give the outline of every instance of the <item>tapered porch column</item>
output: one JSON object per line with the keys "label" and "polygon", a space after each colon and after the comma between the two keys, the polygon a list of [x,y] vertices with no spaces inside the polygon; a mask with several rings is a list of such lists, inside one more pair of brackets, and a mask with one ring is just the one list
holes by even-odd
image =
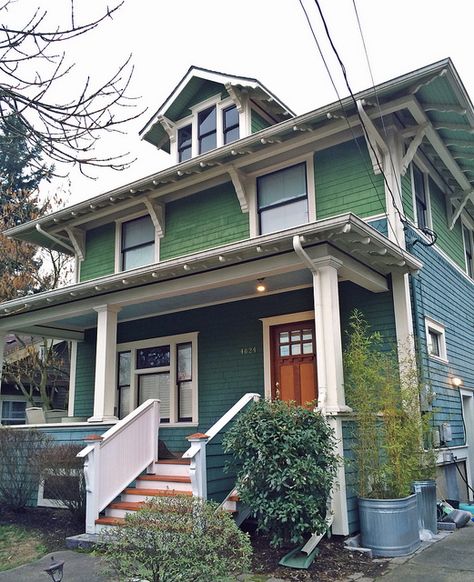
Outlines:
{"label": "tapered porch column", "polygon": [[109,305],[103,305],[93,308],[97,313],[97,330],[96,361],[93,416],[88,419],[89,422],[101,422],[118,419],[114,413],[116,386],[116,349],[117,327],[117,315],[121,307]]}
{"label": "tapered porch column", "polygon": [[322,411],[330,414],[351,411],[345,404],[340,314],[338,280],[338,270],[343,263],[332,257],[325,258],[313,260],[313,289],[314,297],[318,388],[319,393],[318,406]]}

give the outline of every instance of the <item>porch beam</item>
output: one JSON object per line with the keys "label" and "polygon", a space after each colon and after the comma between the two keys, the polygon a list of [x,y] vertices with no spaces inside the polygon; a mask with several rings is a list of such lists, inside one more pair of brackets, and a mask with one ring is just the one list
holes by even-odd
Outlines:
{"label": "porch beam", "polygon": [[227,170],[234,186],[236,193],[242,212],[249,213],[249,204],[247,195],[246,190],[246,177],[243,172],[239,170],[233,166],[230,166]]}
{"label": "porch beam", "polygon": [[88,422],[104,422],[118,419],[114,413],[115,400],[116,362],[117,324],[117,315],[121,308],[114,305],[101,305],[93,308],[97,313],[97,328],[96,361],[94,392],[94,401],[93,416],[88,419]]}
{"label": "porch beam", "polygon": [[41,336],[46,338],[62,340],[84,341],[84,332],[82,331],[71,330],[51,327],[50,326],[32,325],[34,326],[21,327],[21,329],[14,329],[11,331],[17,333],[20,335],[24,335]]}

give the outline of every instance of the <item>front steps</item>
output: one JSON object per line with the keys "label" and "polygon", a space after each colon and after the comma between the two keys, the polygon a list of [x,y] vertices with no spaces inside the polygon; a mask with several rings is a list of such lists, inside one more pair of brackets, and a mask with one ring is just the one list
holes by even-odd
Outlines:
{"label": "front steps", "polygon": [[121,493],[120,500],[111,503],[105,510],[104,515],[95,520],[97,534],[103,529],[118,525],[124,522],[125,515],[136,511],[142,507],[144,502],[155,497],[192,496],[191,480],[189,476],[189,460],[179,458],[158,460],[155,464],[155,474],[145,474],[136,478],[134,487],[128,487]]}

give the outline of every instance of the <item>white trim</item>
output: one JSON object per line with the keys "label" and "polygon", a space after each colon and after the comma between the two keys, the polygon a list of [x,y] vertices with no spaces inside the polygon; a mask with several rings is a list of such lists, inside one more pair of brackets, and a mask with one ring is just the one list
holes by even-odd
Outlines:
{"label": "white trim", "polygon": [[464,233],[467,231],[467,235],[470,239],[471,251],[472,255],[470,269],[472,274],[474,275],[474,236],[473,229],[469,227],[463,217],[461,220],[461,235],[463,247],[463,251],[465,264],[465,273],[472,281],[472,277],[469,273],[468,259],[466,250],[465,237]]}
{"label": "white trim", "polygon": [[426,207],[426,227],[432,230],[431,198],[429,184],[429,172],[423,164],[421,164],[418,159],[410,164],[411,190],[412,195],[413,213],[415,225],[420,228],[417,213],[416,195],[414,181],[414,166],[417,166],[418,171],[422,174],[424,183]]}
{"label": "white trim", "polygon": [[[170,366],[161,368],[158,370],[170,372],[170,422],[162,425],[166,427],[186,427],[197,426],[198,420],[198,332],[192,332],[190,333],[151,338],[118,344],[116,347],[117,354],[120,352],[131,351],[130,390],[130,410],[135,410],[138,396],[138,378],[139,374],[151,374],[157,372],[158,368],[149,368],[136,371],[136,350],[144,348],[155,347],[165,345],[170,345]],[[178,422],[177,397],[176,360],[176,345],[183,343],[191,343],[192,355],[192,420],[187,422]]]}
{"label": "white trim", "polygon": [[74,415],[75,394],[76,382],[77,351],[77,341],[71,341],[69,345],[70,345],[70,370],[69,381],[68,404],[68,416],[73,417]]}
{"label": "white trim", "polygon": [[[147,209],[145,209],[114,220],[115,226],[115,242],[114,273],[125,273],[128,271],[121,268],[122,258],[121,248],[122,228],[122,224],[147,216],[149,216],[153,224],[153,218],[150,214]],[[160,237],[157,229],[155,226],[154,259],[154,263],[159,262],[159,243]],[[147,264],[142,266],[148,266]]]}
{"label": "white trim", "polygon": [[[67,505],[63,501],[59,500],[55,500],[48,498],[44,498],[45,479],[44,474],[51,473],[54,477],[54,469],[47,469],[42,472],[38,487],[37,500],[37,505],[41,507],[49,507],[67,509]],[[69,476],[79,475],[79,470],[72,469]]]}
{"label": "white trim", "polygon": [[[425,316],[425,325],[426,343],[427,353],[429,358],[439,362],[447,364],[448,362],[446,345],[445,326],[429,317]],[[439,343],[440,355],[438,356],[430,353],[429,348],[429,344],[428,340],[430,331],[438,336]]]}
{"label": "white trim", "polygon": [[311,321],[313,324],[315,320],[315,314],[314,310],[309,311],[299,312],[284,315],[274,316],[259,319],[263,323],[262,334],[264,369],[264,394],[266,399],[271,399],[271,357],[270,334],[270,328],[273,326],[302,321]]}

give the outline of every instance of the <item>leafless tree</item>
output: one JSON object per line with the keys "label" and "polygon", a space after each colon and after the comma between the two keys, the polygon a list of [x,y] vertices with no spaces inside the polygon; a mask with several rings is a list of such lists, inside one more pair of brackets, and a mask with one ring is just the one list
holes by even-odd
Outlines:
{"label": "leafless tree", "polygon": [[[97,17],[79,25],[80,15],[74,4],[75,0],[57,0],[51,13],[39,7],[27,13],[27,2],[23,0],[4,0],[0,5],[0,92],[0,120],[15,115],[19,121],[18,129],[32,147],[37,147],[54,162],[78,165],[83,174],[88,166],[103,166],[121,169],[128,167],[132,160],[129,153],[102,157],[96,154],[94,145],[102,132],[117,130],[119,125],[138,117],[142,112],[137,113],[135,100],[126,95],[133,70],[129,56],[110,77],[97,84],[90,77],[86,78],[73,99],[61,99],[58,89],[64,86],[74,66],[68,62],[66,50],[69,41],[89,33],[113,17],[123,4],[124,0],[105,10]],[[49,24],[58,9],[67,5],[69,25],[64,23],[53,26]],[[20,19],[16,13],[20,8],[27,15]],[[13,23],[17,20],[22,22],[18,27]]]}

